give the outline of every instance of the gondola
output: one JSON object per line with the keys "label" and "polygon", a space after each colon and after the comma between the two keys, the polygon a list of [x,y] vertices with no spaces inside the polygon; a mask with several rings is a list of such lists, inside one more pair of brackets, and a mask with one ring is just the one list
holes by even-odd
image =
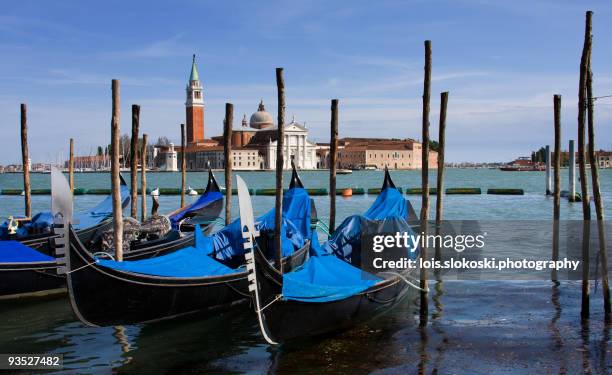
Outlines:
{"label": "gondola", "polygon": [[[182,231],[193,231],[194,226],[199,224],[201,225],[210,223],[218,217],[223,207],[223,196],[210,167],[208,173],[208,182],[204,193],[194,202],[169,214],[168,216],[174,229]],[[228,193],[228,197],[232,196]]]}
{"label": "gondola", "polygon": [[[413,292],[417,291],[418,286],[410,280],[419,270],[391,270],[374,274],[352,264],[356,259],[344,247],[351,247],[354,253],[359,245],[359,230],[377,230],[381,228],[392,228],[410,231],[408,207],[407,201],[395,187],[387,171],[381,194],[365,214],[347,218],[332,235],[329,241],[318,247],[316,236],[312,238],[311,255],[305,263],[291,272],[281,274],[266,261],[259,246],[254,246],[253,251],[247,253],[247,267],[251,281],[249,288],[255,301],[254,306],[264,338],[272,345],[291,340],[340,330],[373,317],[387,310]],[[238,181],[241,224],[248,237],[252,237],[254,232],[249,224],[250,198],[243,180]],[[418,254],[418,248],[408,252],[414,260]],[[360,229],[350,228],[358,223]],[[253,242],[247,238],[247,244]]]}
{"label": "gondola", "polygon": [[[247,273],[244,267],[244,252],[239,220],[237,220],[210,236],[205,236],[196,227],[194,244],[167,255],[145,260],[120,262],[95,258],[88,251],[73,230],[69,229],[69,250],[67,255],[68,287],[71,305],[77,317],[86,324],[93,326],[103,326],[156,321],[199,312],[208,312],[230,308],[235,305],[250,302],[250,296],[247,286]],[[284,195],[283,216],[283,268],[288,271],[303,263],[308,255],[312,216],[312,201],[294,169],[289,191]],[[261,232],[260,243],[267,259],[273,258],[274,250],[273,241],[269,240],[274,230],[274,209],[258,219],[258,227]]]}
{"label": "gondola", "polygon": [[[0,300],[31,297],[49,296],[66,293],[66,277],[58,272],[59,265],[53,253],[55,235],[49,233],[45,235],[28,236],[19,241],[0,241]],[[99,257],[113,257],[95,248],[95,242],[100,234],[112,229],[112,220],[107,218],[112,214],[112,197],[109,196],[93,209],[75,216],[80,225],[74,227],[80,242]],[[194,241],[193,234],[184,235],[174,229],[164,237],[145,241],[135,241],[130,244],[130,249],[124,255],[125,260],[134,260],[148,258],[166,254],[192,245]],[[180,211],[182,215],[182,222],[196,217],[204,224],[210,223],[221,212],[223,199],[218,184],[209,170],[209,177],[205,193],[193,204]],[[121,179],[122,208],[128,207],[130,200],[129,190],[123,178]],[[104,220],[91,228],[77,229],[94,223],[98,219]]]}
{"label": "gondola", "polygon": [[[5,235],[0,243],[0,300],[57,295],[66,292],[64,276],[58,275],[56,259],[53,255],[53,241],[57,236],[51,231],[42,232],[41,228],[51,229],[53,220],[50,211],[36,214],[31,221],[21,227],[18,233]],[[112,228],[112,222],[109,218],[112,214],[112,197],[108,196],[93,209],[75,215],[75,222],[79,223],[75,226],[76,234],[82,242],[89,243],[101,233]],[[121,188],[122,206],[126,208],[130,201],[129,190],[125,181],[121,178]]]}

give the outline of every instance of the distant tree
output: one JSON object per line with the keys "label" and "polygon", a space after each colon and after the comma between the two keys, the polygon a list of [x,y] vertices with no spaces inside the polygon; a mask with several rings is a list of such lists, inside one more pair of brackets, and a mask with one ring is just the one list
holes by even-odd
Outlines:
{"label": "distant tree", "polygon": [[163,136],[158,138],[156,143],[154,144],[157,146],[167,146],[171,143],[169,139],[167,137]]}
{"label": "distant tree", "polygon": [[102,146],[98,146],[97,151],[97,156],[103,156],[104,154],[104,152]]}
{"label": "distant tree", "polygon": [[439,150],[439,145],[438,141],[433,140],[429,140],[429,144],[430,150],[438,152]]}

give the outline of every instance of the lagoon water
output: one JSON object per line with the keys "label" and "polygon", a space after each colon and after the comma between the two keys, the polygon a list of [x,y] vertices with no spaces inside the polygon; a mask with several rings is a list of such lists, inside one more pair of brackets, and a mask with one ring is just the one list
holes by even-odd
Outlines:
{"label": "lagoon water", "polygon": [[[575,281],[548,282],[544,281],[432,281],[430,287],[430,324],[425,328],[418,328],[418,308],[414,300],[407,300],[385,315],[345,332],[275,347],[268,346],[260,335],[254,315],[248,309],[233,311],[210,318],[194,317],[154,324],[99,328],[86,327],[75,319],[66,298],[40,302],[0,303],[0,353],[63,353],[66,373],[215,373],[435,373],[486,374],[494,372],[527,374],[536,373],[612,373],[612,360],[609,346],[610,326],[603,323],[601,285],[591,285],[591,320],[586,324],[580,324],[580,283]],[[505,172],[483,169],[448,169],[445,181],[446,187],[480,187],[483,195],[451,195],[445,197],[445,218],[479,220],[528,220],[549,221],[552,217],[552,198],[544,196],[545,172]],[[338,187],[380,187],[383,174],[377,171],[361,171],[338,176]],[[351,214],[362,212],[376,199],[371,194],[337,199],[338,221]],[[252,189],[274,187],[274,174],[270,172],[238,172]],[[180,173],[148,173],[148,187],[180,187]],[[109,186],[108,174],[76,174],[76,187],[105,188]],[[0,217],[23,213],[23,197],[0,195]],[[612,170],[601,170],[602,193],[607,217],[612,216]],[[398,187],[420,187],[420,171],[396,171],[391,174]],[[328,173],[304,171],[300,174],[307,188],[327,187]],[[581,204],[561,200],[562,220],[581,219]],[[21,174],[0,174],[0,189],[21,188]],[[520,188],[526,190],[523,196],[498,196],[486,194],[486,188]],[[274,197],[254,196],[253,202],[255,213],[259,215],[274,205]],[[75,196],[75,210],[82,210],[95,205],[102,196]],[[161,196],[160,212],[171,211],[178,206],[179,196]],[[327,221],[329,209],[327,197],[314,197],[320,219]],[[189,173],[187,181],[192,188],[204,188],[206,173]],[[46,210],[50,208],[50,196],[33,196],[33,211]],[[33,174],[33,188],[49,188],[49,175]],[[562,188],[567,190],[567,170],[562,170]],[[419,196],[408,196],[417,210],[420,205]],[[216,172],[217,181],[223,182],[223,172]],[[233,211],[237,215],[237,202],[234,196]],[[429,181],[435,187],[435,171]],[[435,207],[435,196],[431,196],[433,212]]]}

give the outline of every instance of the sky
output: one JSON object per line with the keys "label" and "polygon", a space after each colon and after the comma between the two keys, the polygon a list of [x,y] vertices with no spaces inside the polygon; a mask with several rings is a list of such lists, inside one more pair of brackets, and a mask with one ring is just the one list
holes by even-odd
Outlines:
{"label": "sky", "polygon": [[[25,1],[3,3],[0,21],[0,119],[1,132],[0,164],[20,163],[19,103],[28,104],[29,145],[32,162],[56,162],[66,158],[70,136],[74,138],[77,154],[94,154],[97,146],[110,143],[111,78],[121,81],[121,133],[130,133],[130,105],[141,104],[141,130],[154,140],[163,135],[179,144],[181,122],[185,122],[184,95],[192,57],[195,52],[205,97],[205,137],[221,135],[226,101],[234,104],[235,127],[245,113],[249,118],[262,98],[268,111],[276,118],[275,67],[284,67],[288,122],[294,116],[310,130],[310,140],[329,142],[330,100],[340,99],[339,137],[421,138],[424,50],[423,40],[431,39],[433,53],[431,121],[431,138],[438,138],[439,92],[449,91],[446,161],[454,162],[509,161],[553,142],[553,94],[561,94],[563,145],[577,136],[577,93],[579,64],[583,40],[585,10],[593,10],[593,67],[595,96],[612,95],[612,3],[601,1],[487,1],[483,0],[349,1],[114,1]],[[596,101],[597,148],[612,149],[612,98]]]}

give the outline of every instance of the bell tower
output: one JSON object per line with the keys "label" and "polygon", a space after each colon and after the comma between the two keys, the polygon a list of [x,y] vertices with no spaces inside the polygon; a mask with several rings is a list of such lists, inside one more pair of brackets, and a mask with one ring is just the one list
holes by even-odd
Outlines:
{"label": "bell tower", "polygon": [[196,65],[196,57],[194,53],[193,58],[189,82],[186,88],[186,107],[187,143],[192,143],[204,140],[204,110],[203,89],[200,82],[198,71]]}

